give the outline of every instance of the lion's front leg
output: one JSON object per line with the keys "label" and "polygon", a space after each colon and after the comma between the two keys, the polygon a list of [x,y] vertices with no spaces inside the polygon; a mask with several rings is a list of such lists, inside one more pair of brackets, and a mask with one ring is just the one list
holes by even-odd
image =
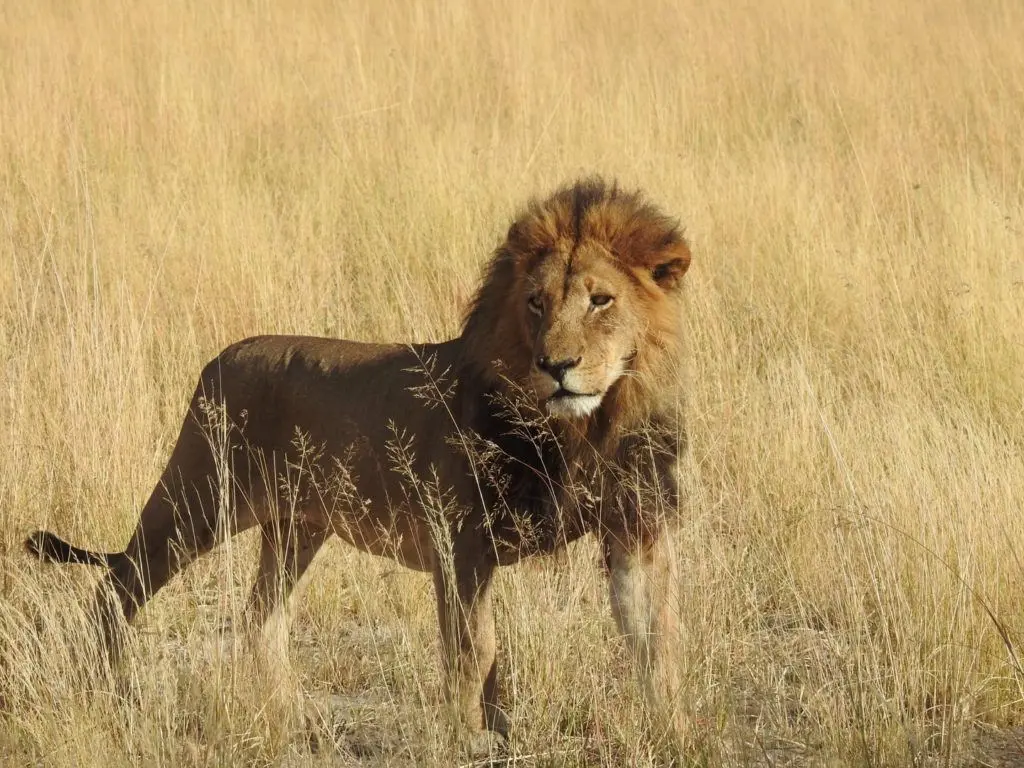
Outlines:
{"label": "lion's front leg", "polygon": [[679,657],[682,640],[678,617],[678,574],[668,533],[663,532],[640,543],[632,538],[605,533],[603,537],[604,556],[608,571],[611,608],[617,625],[629,648],[643,685],[650,710],[656,724],[666,730],[669,738],[678,739],[684,736],[684,724]]}
{"label": "lion's front leg", "polygon": [[478,551],[461,553],[457,549],[452,561],[437,565],[434,573],[446,682],[446,695],[455,709],[461,726],[468,731],[471,752],[488,752],[493,740],[486,734],[495,732],[503,739],[507,734],[507,720],[497,705],[497,675],[495,630],[491,594],[491,586],[495,563],[481,556]]}

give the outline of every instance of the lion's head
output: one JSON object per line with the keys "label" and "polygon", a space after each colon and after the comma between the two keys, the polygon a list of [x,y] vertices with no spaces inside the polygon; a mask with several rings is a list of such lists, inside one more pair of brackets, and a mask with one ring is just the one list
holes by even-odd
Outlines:
{"label": "lion's head", "polygon": [[510,381],[535,397],[538,405],[551,417],[581,420],[611,406],[643,419],[671,380],[677,379],[681,333],[681,279],[690,262],[690,252],[677,222],[661,213],[638,192],[625,192],[598,179],[590,179],[562,188],[544,201],[533,201],[512,224],[504,242],[495,253],[467,317],[463,334],[469,356],[479,373],[496,386]]}

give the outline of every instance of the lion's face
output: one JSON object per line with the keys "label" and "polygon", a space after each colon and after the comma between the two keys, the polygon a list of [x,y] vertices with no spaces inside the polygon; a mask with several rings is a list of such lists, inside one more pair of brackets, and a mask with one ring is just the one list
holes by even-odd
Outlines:
{"label": "lion's face", "polygon": [[681,337],[681,279],[689,264],[691,254],[676,222],[645,201],[639,193],[627,193],[594,178],[563,188],[544,201],[535,201],[514,221],[503,244],[497,249],[468,315],[463,333],[468,353],[492,386],[508,382],[534,396],[547,415],[562,419],[583,419],[597,412],[615,390],[620,414],[624,402],[635,411],[650,408],[675,371]]}
{"label": "lion's face", "polygon": [[528,386],[550,415],[556,417],[584,417],[596,410],[607,392],[627,370],[636,352],[642,325],[637,298],[626,276],[617,268],[599,243],[589,242],[578,246],[573,254],[547,253],[522,280],[524,317],[532,344]]}

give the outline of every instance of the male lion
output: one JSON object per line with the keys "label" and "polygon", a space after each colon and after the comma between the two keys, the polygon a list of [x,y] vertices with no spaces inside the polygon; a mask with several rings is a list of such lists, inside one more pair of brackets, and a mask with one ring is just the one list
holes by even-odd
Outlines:
{"label": "male lion", "polygon": [[111,653],[120,647],[120,613],[129,620],[179,570],[229,536],[258,524],[262,532],[260,563],[247,611],[254,628],[276,615],[324,542],[334,533],[359,548],[434,575],[448,696],[475,745],[507,730],[498,702],[491,586],[495,568],[538,553],[550,553],[593,531],[599,538],[608,572],[612,610],[660,712],[671,712],[677,691],[669,656],[674,635],[672,570],[665,531],[677,502],[677,460],[684,436],[678,415],[682,279],[691,255],[677,224],[636,193],[591,178],[560,189],[547,199],[529,203],[492,257],[458,338],[435,344],[371,344],[320,338],[264,336],[233,343],[205,367],[169,461],[124,552],[109,554],[80,549],[39,530],[25,541],[29,551],[49,561],[91,563],[108,569],[96,592],[96,611]]}

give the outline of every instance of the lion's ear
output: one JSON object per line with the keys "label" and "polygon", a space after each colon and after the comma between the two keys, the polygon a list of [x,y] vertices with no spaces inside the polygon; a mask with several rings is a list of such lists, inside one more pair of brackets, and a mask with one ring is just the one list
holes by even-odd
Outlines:
{"label": "lion's ear", "polygon": [[668,253],[664,254],[660,260],[651,269],[652,279],[665,291],[673,290],[679,286],[682,278],[690,263],[690,251],[685,242],[680,242]]}

